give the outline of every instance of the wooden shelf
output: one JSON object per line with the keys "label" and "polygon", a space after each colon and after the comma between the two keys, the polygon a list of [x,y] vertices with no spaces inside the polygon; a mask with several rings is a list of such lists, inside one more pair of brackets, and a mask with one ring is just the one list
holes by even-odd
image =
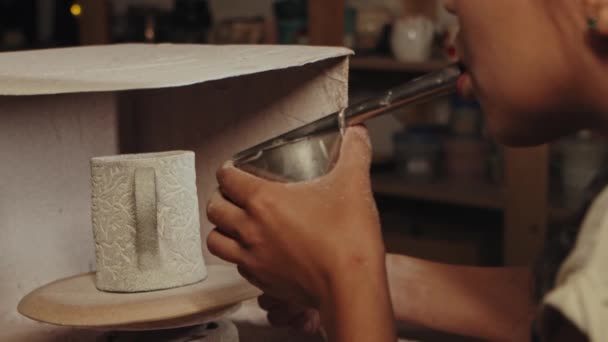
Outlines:
{"label": "wooden shelf", "polygon": [[[391,196],[407,199],[416,200],[422,200],[483,209],[498,210],[504,210],[504,193],[502,188],[498,186],[489,184],[464,184],[454,181],[442,181],[434,183],[412,183],[405,180],[394,174],[383,173],[372,175],[372,185],[374,193],[378,195]],[[559,223],[571,218],[577,213],[575,210],[555,204],[550,204],[548,212],[548,218],[551,223]]]}
{"label": "wooden shelf", "polygon": [[413,199],[433,201],[479,208],[485,209],[502,210],[504,207],[504,194],[503,189],[499,186],[481,183],[477,184],[464,184],[460,182],[447,180],[434,183],[410,183],[396,175],[392,174],[377,174],[372,176],[372,183],[373,191],[379,195],[387,195]]}
{"label": "wooden shelf", "polygon": [[448,63],[444,61],[432,61],[416,63],[403,63],[387,56],[370,56],[358,57],[356,56],[351,58],[350,63],[350,68],[353,70],[368,71],[388,71],[399,72],[424,73],[434,71],[442,68],[448,65]]}

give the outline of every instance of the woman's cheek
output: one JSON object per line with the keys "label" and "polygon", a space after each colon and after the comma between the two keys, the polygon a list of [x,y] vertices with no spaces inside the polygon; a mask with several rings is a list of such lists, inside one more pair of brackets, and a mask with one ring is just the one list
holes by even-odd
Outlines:
{"label": "woman's cheek", "polygon": [[567,115],[569,110],[567,103],[567,99],[560,86],[560,82],[554,78],[531,74],[525,75],[514,72],[507,72],[502,74],[483,77],[478,81],[476,93],[485,116],[489,132],[498,142],[513,146],[526,146],[544,143],[576,128],[569,126],[563,126],[560,119],[563,115]]}
{"label": "woman's cheek", "polygon": [[525,145],[525,141],[529,141],[530,137],[525,137],[521,135],[525,132],[517,128],[522,124],[509,115],[511,114],[501,110],[495,106],[482,106],[486,121],[486,128],[492,139],[501,144],[509,146],[516,146]]}

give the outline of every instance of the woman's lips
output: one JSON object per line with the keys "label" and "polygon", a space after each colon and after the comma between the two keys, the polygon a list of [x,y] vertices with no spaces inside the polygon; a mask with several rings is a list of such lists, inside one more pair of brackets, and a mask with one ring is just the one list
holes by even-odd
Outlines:
{"label": "woman's lips", "polygon": [[465,72],[459,78],[457,82],[457,91],[459,95],[466,99],[475,99],[475,97],[472,79],[471,75],[469,73]]}

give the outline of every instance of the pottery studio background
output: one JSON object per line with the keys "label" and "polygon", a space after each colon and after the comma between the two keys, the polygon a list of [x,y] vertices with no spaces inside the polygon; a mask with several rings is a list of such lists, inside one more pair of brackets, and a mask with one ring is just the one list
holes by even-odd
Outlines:
{"label": "pottery studio background", "polygon": [[[547,225],[566,219],[579,202],[582,189],[592,173],[605,159],[608,149],[586,131],[548,146],[531,149],[504,149],[486,138],[482,114],[476,104],[449,97],[431,103],[399,110],[369,123],[375,151],[372,176],[389,252],[406,254],[449,263],[484,265],[520,264],[533,260],[540,247]],[[355,101],[450,63],[454,57],[453,38],[459,24],[431,0],[212,0],[208,1],[152,0],[55,0],[1,0],[0,5],[0,52],[55,47],[127,42],[241,44],[292,44],[346,46],[357,52],[350,62],[350,102]],[[3,211],[0,201],[0,223],[9,221],[14,213]],[[415,32],[416,39],[407,39],[409,32]]]}

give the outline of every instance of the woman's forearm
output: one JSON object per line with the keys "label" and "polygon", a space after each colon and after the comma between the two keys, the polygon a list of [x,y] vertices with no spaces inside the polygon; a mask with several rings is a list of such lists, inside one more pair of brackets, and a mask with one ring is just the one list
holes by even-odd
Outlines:
{"label": "woman's forearm", "polygon": [[396,342],[395,320],[392,308],[386,270],[383,260],[378,260],[372,264],[355,262],[343,267],[342,272],[331,275],[337,280],[331,282],[331,287],[326,298],[322,301],[320,311],[322,320],[330,341],[343,342]]}
{"label": "woman's forearm", "polygon": [[525,268],[488,268],[460,266],[440,264],[404,256],[387,255],[387,266],[390,290],[394,309],[397,320],[441,331],[496,341],[526,341],[529,337],[530,324],[534,316],[534,305],[531,297],[530,270]]}

